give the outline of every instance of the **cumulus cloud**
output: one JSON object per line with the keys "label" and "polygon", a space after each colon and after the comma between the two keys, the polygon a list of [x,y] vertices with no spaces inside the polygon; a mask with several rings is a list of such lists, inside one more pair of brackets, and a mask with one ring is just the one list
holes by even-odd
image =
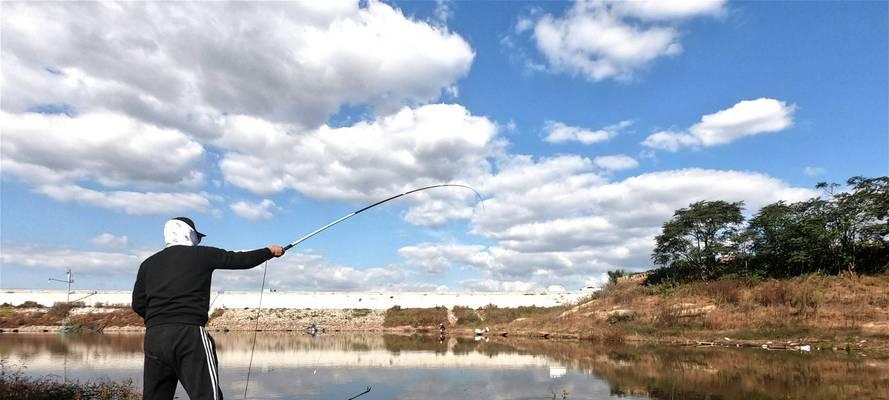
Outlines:
{"label": "cumulus cloud", "polygon": [[239,201],[231,204],[230,206],[231,210],[241,217],[250,220],[266,220],[272,218],[273,214],[272,210],[276,208],[276,204],[270,199],[264,199],[261,201],[256,203],[252,203],[245,201]]}
{"label": "cumulus cloud", "polygon": [[704,16],[718,16],[724,12],[724,0],[712,0],[668,2],[664,1],[636,1],[578,0],[564,16],[545,15],[520,18],[516,27],[517,33],[532,32],[537,49],[543,54],[550,70],[577,74],[596,81],[610,78],[621,79],[631,78],[634,73],[659,57],[675,55],[681,53],[680,33],[676,26],[688,18]]}
{"label": "cumulus cloud", "polygon": [[678,209],[700,200],[745,201],[747,210],[752,211],[778,200],[797,201],[816,196],[815,190],[793,187],[782,181],[760,173],[698,169],[688,169],[652,172],[616,181],[596,173],[597,167],[593,161],[579,156],[565,156],[537,159],[525,156],[515,156],[498,164],[498,172],[485,181],[481,188],[492,195],[484,201],[484,212],[474,214],[471,223],[473,233],[495,242],[488,246],[428,243],[403,249],[400,253],[407,263],[430,271],[445,271],[455,265],[467,266],[479,272],[481,277],[468,279],[460,284],[467,288],[497,290],[525,287],[540,289],[553,285],[573,288],[600,283],[604,272],[615,269],[642,270],[652,267],[649,257],[662,224]]}
{"label": "cumulus cloud", "polygon": [[98,191],[71,184],[62,185],[42,185],[35,190],[58,201],[67,202],[74,202],[86,205],[120,211],[134,215],[157,214],[171,214],[184,211],[192,211],[205,212],[209,210],[211,197],[206,193],[146,192],[120,191]]}
{"label": "cumulus cloud", "polygon": [[81,251],[69,249],[9,245],[4,244],[3,251],[0,255],[0,261],[4,267],[18,267],[39,269],[62,270],[69,268],[77,272],[108,274],[135,274],[142,260],[138,255],[116,252]]}
{"label": "cumulus cloud", "polygon": [[31,182],[54,182],[91,179],[107,186],[120,186],[130,184],[153,186],[166,185],[196,186],[203,181],[202,173],[197,169],[204,155],[204,147],[176,129],[159,128],[119,114],[100,112],[73,117],[60,114],[14,113],[0,112],[0,151],[4,174],[11,174]]}
{"label": "cumulus cloud", "polygon": [[631,125],[633,121],[622,121],[616,124],[607,126],[595,131],[580,127],[570,126],[560,122],[554,121],[546,121],[544,129],[546,132],[545,141],[550,143],[577,142],[585,144],[592,144],[609,140],[615,136],[622,130]]}
{"label": "cumulus cloud", "polygon": [[442,274],[448,271],[454,264],[475,266],[484,265],[490,260],[490,256],[485,250],[484,246],[476,245],[438,245],[427,243],[423,243],[415,246],[407,246],[399,249],[398,254],[410,264],[417,267],[424,272],[434,274]]}
{"label": "cumulus cloud", "polygon": [[434,99],[468,73],[475,54],[466,41],[446,28],[411,19],[392,6],[372,0],[362,5],[354,1],[255,3],[3,3],[2,58],[3,110],[20,113],[42,104],[66,104],[81,112],[114,110],[157,125],[176,128],[207,139],[218,136],[218,120],[226,115],[246,115],[315,128],[345,104],[367,104],[386,113],[405,104],[425,103]]}
{"label": "cumulus cloud", "polygon": [[108,233],[103,233],[95,237],[90,241],[96,246],[113,248],[123,248],[127,247],[128,242],[128,238],[126,235],[116,236],[112,234]]}
{"label": "cumulus cloud", "polygon": [[759,99],[742,101],[727,109],[703,116],[700,122],[693,125],[686,131],[677,132],[671,131],[660,131],[649,136],[641,143],[645,146],[674,152],[684,148],[699,148],[727,144],[746,136],[750,136],[780,131],[789,128],[793,123],[793,114],[796,107],[783,101],[769,98],[757,98]]}
{"label": "cumulus cloud", "polygon": [[[319,3],[197,3],[176,5],[140,3],[3,3],[2,48],[3,172],[39,185],[37,191],[55,198],[120,209],[114,200],[137,190],[179,190],[203,185],[204,144],[222,152],[221,168],[228,182],[260,195],[293,189],[316,199],[367,200],[421,184],[451,181],[483,174],[497,127],[486,118],[472,116],[463,107],[429,103],[447,93],[456,96],[458,80],[467,74],[475,55],[466,41],[443,25],[449,14],[449,2],[439,2],[440,24],[416,20],[390,5],[373,1],[327,1]],[[407,218],[414,223],[435,224],[434,217],[467,218],[471,211],[464,202],[446,196],[433,198],[436,206],[413,210]],[[370,120],[339,128],[323,124],[344,106],[368,106]],[[177,194],[176,198],[198,200],[194,194]],[[144,192],[145,197],[165,197],[165,193]],[[191,200],[181,212],[198,208]],[[157,209],[168,209],[169,197]]]}
{"label": "cumulus cloud", "polygon": [[631,169],[638,167],[639,163],[632,157],[624,155],[611,155],[607,156],[602,156],[594,158],[593,163],[600,168],[610,171],[617,171]]}
{"label": "cumulus cloud", "polygon": [[[497,138],[497,125],[486,118],[472,115],[460,105],[432,104],[413,109],[405,108],[394,114],[340,128],[325,126],[315,130],[292,135],[293,127],[248,117],[233,117],[225,122],[225,135],[215,144],[226,151],[220,165],[226,181],[260,195],[292,189],[317,199],[357,201],[372,201],[421,186],[450,182],[468,183],[490,172],[489,158],[501,150],[502,143]],[[422,202],[425,208],[415,210],[409,215],[412,221],[417,223],[430,222],[423,216],[440,218],[443,212],[452,217],[468,218],[473,211],[466,205],[475,195],[469,190],[438,190],[421,193],[406,200]]]}
{"label": "cumulus cloud", "polygon": [[654,21],[680,19],[701,16],[718,16],[724,13],[725,0],[666,1],[656,0],[637,0],[635,1],[611,1],[609,2],[613,12],[619,15]]}

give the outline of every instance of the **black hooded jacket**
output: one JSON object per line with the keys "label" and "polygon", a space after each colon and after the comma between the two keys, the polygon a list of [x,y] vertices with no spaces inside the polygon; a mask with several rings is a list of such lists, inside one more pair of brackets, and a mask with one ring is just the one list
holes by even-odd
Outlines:
{"label": "black hooded jacket", "polygon": [[146,327],[167,324],[205,325],[208,319],[211,279],[214,269],[250,269],[274,257],[268,247],[244,252],[234,252],[212,247],[200,246],[173,245],[162,250],[146,259],[140,266],[133,292],[132,309],[143,318]]}

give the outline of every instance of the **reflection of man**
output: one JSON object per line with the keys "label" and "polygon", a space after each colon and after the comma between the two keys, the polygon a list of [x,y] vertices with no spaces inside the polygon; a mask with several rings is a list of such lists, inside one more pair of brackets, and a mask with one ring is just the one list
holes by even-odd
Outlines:
{"label": "reflection of man", "polygon": [[181,382],[191,400],[219,400],[223,398],[219,385],[215,343],[204,327],[208,319],[211,277],[214,269],[250,269],[271,258],[283,255],[283,248],[276,245],[245,252],[235,252],[198,245],[205,235],[197,231],[192,220],[183,216],[167,221],[164,227],[165,248],[146,259],[139,269],[133,292],[132,307],[143,319],[146,327],[144,342],[144,379],[143,396],[144,400],[173,399],[177,382]]}

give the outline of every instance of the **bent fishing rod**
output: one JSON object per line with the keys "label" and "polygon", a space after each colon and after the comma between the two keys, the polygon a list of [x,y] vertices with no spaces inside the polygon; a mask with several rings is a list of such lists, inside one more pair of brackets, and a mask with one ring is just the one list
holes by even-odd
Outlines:
{"label": "bent fishing rod", "polygon": [[[475,195],[479,203],[483,208],[482,198],[478,191],[468,185],[458,184],[437,184],[407,191],[376,202],[341,217],[319,228],[292,242],[283,248],[285,252],[312,237],[332,227],[365,211],[401,197],[422,191],[436,188],[449,187],[465,188],[471,190]],[[246,400],[248,390],[257,335],[263,294],[268,269],[266,261],[263,271],[263,275],[259,301],[255,318],[255,323],[250,360],[248,366],[248,370],[247,379],[245,384],[244,399]],[[371,390],[369,385],[367,390],[349,399],[350,400],[365,394]]]}
{"label": "bent fishing rod", "polygon": [[465,188],[473,191],[480,203],[482,199],[479,193],[474,189],[466,185],[458,184],[439,184],[437,185],[427,186],[402,193],[377,202],[355,211],[329,223],[302,237],[284,247],[284,252],[304,241],[329,228],[358,214],[362,212],[392,200],[414,193],[430,189],[444,187],[456,187]]}

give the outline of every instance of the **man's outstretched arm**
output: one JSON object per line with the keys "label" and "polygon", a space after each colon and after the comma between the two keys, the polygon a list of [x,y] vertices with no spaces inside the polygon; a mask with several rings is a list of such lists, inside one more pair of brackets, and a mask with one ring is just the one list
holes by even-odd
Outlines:
{"label": "man's outstretched arm", "polygon": [[284,254],[283,248],[278,245],[271,245],[271,246],[250,251],[228,251],[212,247],[204,247],[208,257],[208,264],[211,269],[250,269],[274,257],[279,257]]}

